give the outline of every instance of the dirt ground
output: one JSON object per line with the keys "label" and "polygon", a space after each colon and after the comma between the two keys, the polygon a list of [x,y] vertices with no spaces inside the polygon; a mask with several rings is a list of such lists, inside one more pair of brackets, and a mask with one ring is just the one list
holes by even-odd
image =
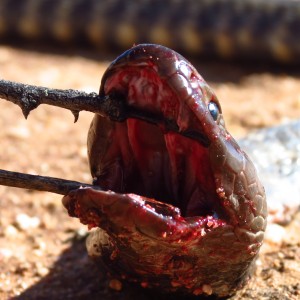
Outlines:
{"label": "dirt ground", "polygon": [[[60,202],[61,197],[53,194],[19,189],[0,186],[0,299],[152,299],[174,299],[157,291],[147,291],[139,287],[109,279],[104,270],[97,268],[87,257],[84,245],[84,240],[87,230],[75,219],[69,218]],[[78,123],[74,124],[72,114],[61,109],[42,106],[31,113],[27,121],[23,117],[19,107],[0,99],[0,138],[1,142],[0,165],[1,169],[58,177],[90,183],[91,179],[88,168],[86,150],[86,137],[92,113],[81,113]],[[215,90],[222,104],[226,122],[230,132],[236,137],[242,136],[251,130],[283,122],[300,116],[300,71],[279,67],[256,65],[242,65],[226,63],[197,61],[195,64],[199,71]],[[51,54],[0,46],[0,78],[50,87],[80,89],[86,91],[98,91],[101,76],[113,56],[106,59],[83,57],[76,53],[60,54]],[[300,299],[300,214],[288,227],[270,225],[253,278],[246,287],[230,299]]]}

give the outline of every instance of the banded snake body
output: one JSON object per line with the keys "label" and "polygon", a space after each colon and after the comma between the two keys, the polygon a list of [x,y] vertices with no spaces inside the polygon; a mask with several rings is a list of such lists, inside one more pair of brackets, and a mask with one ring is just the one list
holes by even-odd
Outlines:
{"label": "banded snake body", "polygon": [[[7,11],[15,6],[14,1],[2,1],[0,4],[2,9],[1,14],[2,18],[0,23],[1,35],[4,37],[16,36],[35,39],[46,32],[51,38],[65,42],[84,39],[101,46],[105,45],[121,47],[127,47],[132,44],[133,39],[136,42],[145,40],[158,42],[162,43],[159,39],[166,33],[166,28],[170,29],[169,21],[163,20],[164,27],[158,27],[151,32],[150,36],[144,36],[139,34],[138,39],[135,34],[136,30],[132,30],[133,25],[130,23],[134,18],[123,26],[123,17],[117,19],[121,22],[119,26],[114,26],[114,29],[107,30],[107,26],[99,26],[99,23],[105,22],[105,17],[110,16],[119,16],[123,7],[121,1],[107,2],[107,6],[102,3],[103,6],[98,8],[97,12],[101,11],[102,18],[93,19],[95,23],[88,23],[88,27],[84,27],[82,19],[73,17],[73,13],[76,15],[76,9],[72,10],[72,7],[82,8],[83,1],[76,1],[76,5],[70,6],[65,2],[61,6],[55,1],[40,1],[41,4],[35,4],[33,10],[27,15],[23,15],[23,9],[28,4],[32,5],[34,1],[24,1],[23,5],[18,6],[16,17],[18,21],[11,22],[6,19]],[[179,28],[180,36],[175,35],[176,41],[186,39],[178,49],[182,49],[186,53],[190,53],[194,54],[199,50],[200,54],[213,55],[218,55],[222,57],[230,57],[234,56],[241,57],[251,57],[254,49],[248,48],[249,44],[254,38],[258,28],[253,28],[253,33],[244,35],[243,26],[239,27],[239,30],[233,38],[227,36],[228,30],[234,30],[229,26],[224,29],[222,21],[221,26],[217,24],[211,24],[211,17],[202,18],[203,24],[198,25],[208,33],[203,37],[193,40],[195,37],[195,28],[192,21],[185,26]],[[299,53],[299,46],[295,37],[300,34],[297,30],[299,23],[298,17],[299,5],[299,1],[287,1],[285,5],[277,1],[263,5],[262,1],[254,1],[256,5],[260,6],[269,12],[273,12],[276,21],[280,20],[279,16],[285,20],[288,25],[285,27],[278,26],[277,38],[266,39],[262,33],[262,42],[255,45],[259,47],[258,57],[263,58],[270,57],[275,60],[283,62],[294,62],[298,63]],[[295,122],[291,127],[295,133],[293,140],[296,144],[291,145],[288,151],[290,155],[288,159],[292,162],[289,170],[290,176],[299,175],[299,160],[297,157],[299,148],[299,144],[295,138],[299,138],[299,123]],[[221,11],[222,6],[225,4],[228,10],[237,11],[240,13],[245,11],[248,13],[252,6],[248,1],[244,6],[239,6],[236,1],[213,1],[212,5],[207,2],[203,1],[203,7],[208,10],[200,12],[205,15],[213,8]],[[220,296],[226,295],[232,293],[238,284],[235,278],[225,289],[223,282],[220,284],[212,282],[206,286],[205,284],[200,288],[192,290],[194,294],[206,292],[210,294],[209,288],[213,288],[212,292]],[[38,18],[36,13],[41,7],[43,11],[48,8],[50,12],[55,12],[60,16],[59,22],[54,25],[46,18],[44,23]],[[252,264],[249,260],[243,274],[239,274],[240,284],[247,278],[248,267]],[[239,18],[235,19],[234,23],[228,22],[236,27],[236,21],[239,25],[250,24],[256,24],[246,21],[242,22]],[[221,29],[217,35],[211,34],[208,28]],[[89,8],[97,6],[96,2],[91,1],[85,6]],[[167,38],[163,43],[172,46],[174,40]],[[112,35],[111,30],[115,30],[120,39],[111,38]],[[299,207],[300,200],[296,200],[293,206],[295,210]],[[182,9],[182,1],[169,1],[168,4],[175,2]],[[265,225],[257,222],[260,231],[264,231]],[[128,8],[132,14],[127,14],[130,16],[137,10],[132,7],[132,10]],[[156,12],[161,12],[159,5],[153,7],[156,8]],[[247,141],[240,141],[247,149]],[[64,10],[56,10],[55,7],[64,7]],[[155,15],[159,19],[163,19],[159,13]],[[90,15],[83,11],[80,16]],[[282,134],[273,134],[279,139]],[[76,25],[69,21],[76,19]],[[264,138],[270,136],[269,132],[265,134]],[[281,209],[284,209],[284,204],[279,204]],[[266,23],[270,25],[272,17]],[[222,224],[216,223],[216,227],[222,226]],[[256,249],[253,253],[254,257],[256,256]],[[282,131],[284,127],[281,127],[278,132]],[[101,8],[108,8],[108,12]],[[260,20],[265,17],[258,17],[254,14]],[[265,217],[265,212],[263,212],[263,220]],[[144,2],[149,5],[149,0]],[[172,16],[178,16],[178,12]],[[79,32],[79,38],[75,35]],[[258,165],[264,165],[261,161]],[[296,188],[296,194],[300,191]],[[157,208],[163,211],[165,208]],[[174,211],[174,217],[178,212]],[[148,27],[147,21],[144,26]],[[69,206],[68,201],[64,204]],[[278,5],[275,9],[273,5]],[[191,11],[195,6],[191,6]],[[49,13],[49,18],[53,16]],[[38,24],[43,24],[40,26],[35,26]],[[149,204],[151,207],[151,201],[149,200]],[[65,18],[66,15],[72,16]],[[272,24],[273,30],[275,25]],[[282,172],[286,172],[285,168]],[[74,194],[69,197],[74,197]],[[149,22],[147,18],[144,19]],[[99,27],[101,29],[99,34]],[[190,34],[185,33],[190,32]]]}
{"label": "banded snake body", "polygon": [[300,0],[205,0],[201,1],[187,0],[140,0],[136,1],[116,0],[37,0],[0,0],[0,36],[1,40],[22,39],[26,41],[39,40],[44,43],[56,42],[58,46],[74,43],[91,45],[100,51],[114,49],[125,50],[138,43],[151,43],[162,44],[188,56],[207,56],[212,57],[272,60],[283,63],[300,64]]}

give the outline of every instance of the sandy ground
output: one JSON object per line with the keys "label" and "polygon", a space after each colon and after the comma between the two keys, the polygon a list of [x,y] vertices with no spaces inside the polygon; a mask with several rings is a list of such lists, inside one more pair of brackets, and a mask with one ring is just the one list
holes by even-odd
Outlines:
{"label": "sandy ground", "polygon": [[[156,291],[149,291],[107,278],[105,271],[96,267],[88,258],[85,251],[84,240],[86,228],[79,224],[78,220],[69,218],[61,204],[59,195],[11,188],[0,186],[0,299],[152,299],[172,299]],[[8,102],[0,100],[0,137],[1,141],[0,162],[1,169],[52,176],[91,183],[86,154],[86,137],[92,114],[81,112],[79,121],[74,125],[72,113],[60,109],[41,106],[31,113],[27,121],[23,117],[19,108]],[[300,117],[300,72],[284,68],[256,65],[249,66],[226,63],[197,61],[195,65],[203,76],[213,87],[222,103],[226,122],[230,132],[236,137],[245,135],[248,131]],[[79,89],[87,91],[98,91],[101,77],[111,58],[106,59],[83,57],[77,54],[60,55],[14,49],[6,46],[0,46],[0,78],[50,87]],[[269,232],[257,264],[257,270],[251,282],[240,292],[230,299],[300,299],[300,215],[287,227],[269,226]]]}

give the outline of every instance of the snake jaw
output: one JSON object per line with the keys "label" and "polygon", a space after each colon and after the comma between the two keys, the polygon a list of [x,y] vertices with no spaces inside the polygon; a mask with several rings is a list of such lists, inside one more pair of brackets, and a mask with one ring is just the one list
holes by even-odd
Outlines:
{"label": "snake jaw", "polygon": [[[92,126],[94,132],[103,131],[100,127],[104,125],[107,135],[114,137],[114,141],[107,139],[101,142],[92,140],[90,146],[90,159],[93,176],[98,184],[104,188],[124,193],[134,193],[146,197],[173,204],[181,209],[183,216],[197,216],[216,215],[215,208],[217,195],[216,195],[213,175],[209,162],[209,148],[199,142],[172,132],[165,132],[157,126],[137,120],[130,119],[124,124],[112,124],[108,131],[104,121],[97,118]],[[178,111],[175,118],[183,130],[193,128],[190,120],[194,117],[187,108],[172,108]],[[174,92],[169,90],[164,93],[164,98],[174,99]],[[99,143],[102,149],[108,147],[103,156],[99,155],[98,148]],[[117,83],[124,77],[122,72],[116,75]],[[203,133],[197,122],[193,120],[197,124],[193,130]],[[115,80],[111,80],[108,85],[116,86]],[[169,115],[174,112],[167,111],[169,108],[167,104],[165,113]],[[146,99],[141,96],[135,95],[135,99]],[[138,85],[143,87],[144,83],[139,80]],[[99,139],[99,134],[93,135],[95,139]],[[119,139],[123,141],[120,146]],[[142,76],[146,76],[144,71]],[[147,113],[147,104],[145,109]]]}
{"label": "snake jaw", "polygon": [[[109,67],[102,80],[100,95],[119,94],[130,107],[138,108],[146,113],[157,114],[176,123],[181,132],[191,131],[204,139],[195,140],[136,119],[129,119],[121,123],[115,123],[99,115],[95,116],[89,131],[88,146],[90,165],[95,182],[107,191],[98,191],[91,189],[80,189],[64,198],[64,205],[70,209],[77,208],[69,213],[78,217],[86,224],[102,228],[90,236],[87,249],[91,255],[101,256],[109,268],[121,276],[150,287],[159,287],[168,292],[179,292],[196,295],[212,293],[222,297],[231,294],[248,280],[252,266],[261,244],[265,227],[265,214],[266,208],[263,188],[258,181],[253,165],[226,130],[217,98],[194,68],[179,55],[169,49],[155,45],[140,45],[124,53]],[[219,115],[209,113],[209,105],[212,101],[219,110]]]}
{"label": "snake jaw", "polygon": [[[219,133],[219,126],[222,122],[221,108],[215,95],[195,69],[180,55],[172,51],[162,51],[161,47],[156,45],[140,45],[124,53],[112,63],[103,77],[100,91],[100,95],[112,95],[122,98],[130,108],[138,109],[146,115],[150,113],[175,123],[181,133],[187,133],[201,138],[196,141],[166,130],[162,124],[158,127],[138,120],[130,119],[121,125],[96,117],[91,127],[89,138],[89,155],[92,174],[98,184],[107,189],[111,189],[117,192],[134,193],[173,204],[180,208],[184,216],[205,215],[216,215],[216,211],[211,211],[216,204],[216,195],[213,176],[209,161],[209,144]],[[220,113],[216,122],[210,115],[208,107],[212,100],[219,107]],[[108,142],[113,136],[117,142]],[[139,177],[139,188],[136,183]]]}

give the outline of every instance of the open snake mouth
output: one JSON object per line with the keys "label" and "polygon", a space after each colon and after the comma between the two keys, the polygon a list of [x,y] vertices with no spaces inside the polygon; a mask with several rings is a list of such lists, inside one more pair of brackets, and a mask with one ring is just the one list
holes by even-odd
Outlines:
{"label": "open snake mouth", "polygon": [[[92,174],[95,179],[94,183],[104,188],[120,193],[132,193],[173,205],[180,208],[182,216],[187,217],[198,216],[218,218],[221,210],[216,190],[214,174],[210,162],[209,138],[204,133],[203,126],[193,111],[199,109],[196,100],[193,104],[193,109],[181,99],[177,91],[172,88],[172,76],[162,78],[153,65],[139,67],[126,65],[125,68],[109,71],[103,79],[104,84],[101,93],[114,95],[125,100],[128,106],[137,109],[146,115],[155,115],[175,122],[181,132],[193,132],[202,137],[197,140],[183,136],[181,134],[165,130],[164,126],[159,126],[135,119],[129,119],[121,123],[114,123],[110,121],[95,119],[91,127],[89,153]],[[95,141],[99,134],[95,128],[101,126],[106,129],[105,137],[109,142],[105,141],[100,154]],[[106,122],[110,122],[108,126]]]}

